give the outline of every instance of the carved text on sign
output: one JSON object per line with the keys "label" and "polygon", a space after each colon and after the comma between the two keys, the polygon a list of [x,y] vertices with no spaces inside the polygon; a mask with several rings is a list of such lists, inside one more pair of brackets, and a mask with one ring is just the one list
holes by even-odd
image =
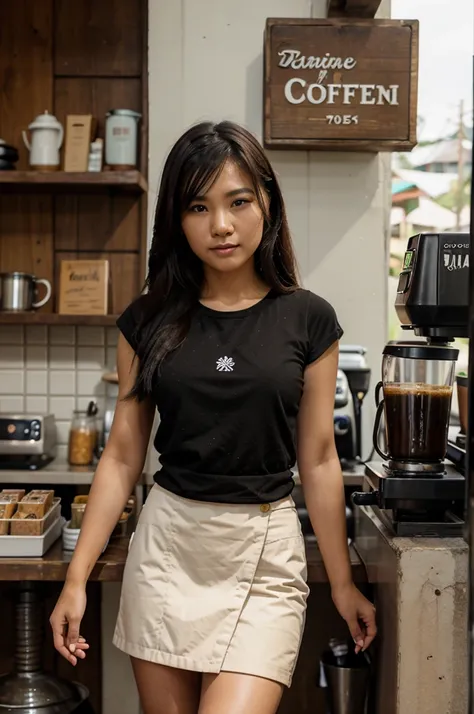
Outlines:
{"label": "carved text on sign", "polygon": [[286,100],[292,104],[300,104],[307,101],[313,104],[335,104],[335,99],[341,97],[343,105],[381,105],[385,104],[398,105],[398,93],[399,85],[390,85],[386,87],[382,85],[366,84],[331,84],[325,85],[317,83],[309,84],[301,78],[292,78],[285,84],[284,91]]}
{"label": "carved text on sign", "polygon": [[283,68],[302,69],[309,70],[314,69],[321,70],[318,77],[317,81],[310,83],[300,77],[289,78],[284,87],[284,94],[287,101],[294,105],[306,102],[313,104],[335,104],[337,99],[341,99],[343,105],[382,105],[386,104],[398,106],[398,95],[399,85],[364,84],[350,83],[344,84],[338,83],[322,84],[329,69],[350,71],[356,67],[358,61],[352,57],[345,58],[332,56],[328,52],[323,56],[304,56],[299,50],[289,49],[280,51],[278,55],[280,59],[278,66]]}
{"label": "carved text on sign", "polygon": [[304,56],[297,50],[290,49],[281,51],[277,54],[280,58],[279,66],[284,68],[289,67],[293,69],[344,69],[349,70],[354,68],[357,63],[355,59],[351,57],[343,59],[340,57],[332,57],[329,52],[324,55],[324,57]]}

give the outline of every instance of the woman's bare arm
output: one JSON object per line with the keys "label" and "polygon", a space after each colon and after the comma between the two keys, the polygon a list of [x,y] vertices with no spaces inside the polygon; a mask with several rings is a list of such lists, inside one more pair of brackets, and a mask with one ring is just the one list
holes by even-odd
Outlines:
{"label": "woman's bare arm", "polygon": [[333,599],[340,613],[347,623],[356,644],[356,650],[366,649],[375,637],[376,632],[374,608],[353,585],[346,529],[344,484],[334,438],[334,405],[338,359],[338,343],[336,343],[317,360],[305,369],[304,388],[298,419],[298,468],[308,511],[323,559],[331,586]]}
{"label": "woman's bare arm", "polygon": [[123,401],[123,397],[129,392],[134,383],[138,365],[132,348],[121,334],[118,343],[117,364],[119,383],[119,391],[112,428],[105,448],[98,465],[92,484],[79,538],[67,575],[66,582],[85,583],[106,542],[113,530],[142,471],[146,456],[154,415],[154,407],[149,400],[140,403],[135,400]]}
{"label": "woman's bare arm", "polygon": [[325,564],[331,586],[345,585],[352,582],[352,577],[347,542],[345,511],[345,500],[342,474],[334,439],[334,424],[333,417],[336,379],[338,364],[338,347],[337,343],[318,360],[310,365],[305,371],[304,391],[301,402],[298,420],[298,468],[309,514]]}

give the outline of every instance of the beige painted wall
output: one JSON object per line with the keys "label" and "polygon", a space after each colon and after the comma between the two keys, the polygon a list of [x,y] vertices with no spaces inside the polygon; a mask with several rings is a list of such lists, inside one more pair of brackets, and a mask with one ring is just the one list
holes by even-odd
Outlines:
{"label": "beige painted wall", "polygon": [[[387,282],[386,255],[389,196],[389,157],[382,155],[274,151],[269,154],[282,184],[302,277],[306,287],[322,295],[334,305],[345,330],[344,342],[367,345],[370,365],[375,372],[373,383],[379,378],[381,350],[386,338],[387,310],[386,304]],[[220,120],[226,118],[242,123],[260,137],[262,122],[263,31],[267,17],[325,17],[326,0],[198,0],[149,0],[150,189],[150,219],[153,212],[160,175],[165,158],[172,144],[189,125],[203,119]],[[107,673],[105,686],[106,714],[131,714],[129,695],[124,698],[121,689],[130,686],[122,670],[120,680]],[[364,453],[369,451],[373,399],[367,399]],[[390,0],[384,0],[380,16],[388,16]]]}
{"label": "beige painted wall", "polygon": [[[387,232],[389,216],[390,156],[384,155],[290,151],[271,151],[269,155],[281,181],[303,282],[306,287],[320,294],[334,304],[345,332],[344,343],[366,345],[374,386],[380,375],[380,353],[387,336]],[[242,0],[238,3],[228,0],[183,0],[171,3],[166,0],[150,0],[149,34],[150,106],[150,226],[163,163],[173,143],[186,128],[203,119],[231,119],[243,124],[261,138],[263,95],[263,31],[267,17],[325,17],[326,0]],[[364,456],[369,454],[374,413],[373,398],[365,403]],[[390,0],[383,0],[379,17],[389,17]],[[151,454],[151,471],[156,462]]]}

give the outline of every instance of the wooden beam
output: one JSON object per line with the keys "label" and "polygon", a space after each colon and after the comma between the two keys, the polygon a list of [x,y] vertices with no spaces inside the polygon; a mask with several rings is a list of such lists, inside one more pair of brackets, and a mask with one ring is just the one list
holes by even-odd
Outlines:
{"label": "wooden beam", "polygon": [[381,3],[381,0],[327,0],[327,13],[328,17],[347,17],[370,18],[374,18],[375,15]]}

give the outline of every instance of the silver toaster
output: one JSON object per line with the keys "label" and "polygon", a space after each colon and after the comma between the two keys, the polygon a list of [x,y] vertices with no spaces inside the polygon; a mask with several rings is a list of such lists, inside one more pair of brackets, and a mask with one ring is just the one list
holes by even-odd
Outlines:
{"label": "silver toaster", "polygon": [[13,413],[0,413],[0,457],[36,457],[40,459],[53,459],[56,454],[56,428],[54,415],[48,415]]}

